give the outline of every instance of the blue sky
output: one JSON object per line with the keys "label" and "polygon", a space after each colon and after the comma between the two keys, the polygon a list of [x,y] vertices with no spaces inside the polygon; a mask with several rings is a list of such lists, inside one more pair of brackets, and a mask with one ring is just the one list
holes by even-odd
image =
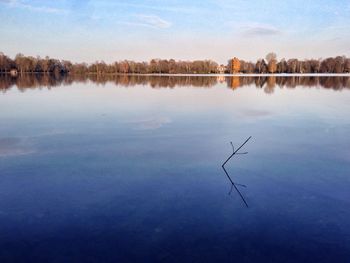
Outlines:
{"label": "blue sky", "polygon": [[213,59],[221,63],[225,63],[229,57],[236,56],[246,60],[255,60],[266,55],[269,51],[275,51],[280,59],[284,57],[313,58],[340,55],[350,56],[350,0],[317,0],[295,0],[287,1],[267,0],[263,1],[251,0],[203,0],[199,1],[173,0],[166,1],[156,0],[122,1],[102,0],[86,1],[60,0],[54,1],[0,0],[0,51],[12,56],[19,52],[29,55],[50,56],[79,62],[83,61],[92,62],[98,60],[109,62],[122,59],[145,60],[152,58],[199,59]]}

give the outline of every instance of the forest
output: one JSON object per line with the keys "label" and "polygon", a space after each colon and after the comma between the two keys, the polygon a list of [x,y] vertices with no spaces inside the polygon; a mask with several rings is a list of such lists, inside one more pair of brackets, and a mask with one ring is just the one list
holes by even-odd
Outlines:
{"label": "forest", "polygon": [[206,74],[229,73],[261,74],[274,73],[288,73],[292,74],[299,73],[303,74],[312,73],[350,73],[350,58],[343,56],[331,57],[323,59],[307,59],[303,60],[293,59],[285,59],[277,60],[276,53],[270,53],[263,59],[259,59],[255,63],[248,61],[241,60],[237,58],[229,59],[227,65],[220,65],[213,60],[177,61],[173,59],[153,59],[148,62],[137,62],[129,60],[118,61],[110,64],[100,61],[93,63],[73,63],[67,60],[62,60],[51,58],[47,56],[45,58],[28,56],[21,54],[17,54],[13,59],[3,53],[0,52],[0,73],[11,73],[15,74],[34,73],[69,74],[77,75],[94,74],[100,75],[103,74]]}

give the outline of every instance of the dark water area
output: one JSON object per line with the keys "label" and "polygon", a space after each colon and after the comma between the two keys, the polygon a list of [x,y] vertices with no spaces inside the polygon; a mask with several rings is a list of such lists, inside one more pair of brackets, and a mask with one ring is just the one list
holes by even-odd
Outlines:
{"label": "dark water area", "polygon": [[[345,262],[350,262],[350,77],[267,77],[111,76],[69,77],[41,75],[16,77],[2,75],[0,82],[0,262]],[[237,187],[247,203],[247,208],[220,166],[232,152],[231,140],[236,150],[250,135],[252,139],[240,150],[249,154],[235,156],[224,166],[235,183],[247,185]]]}

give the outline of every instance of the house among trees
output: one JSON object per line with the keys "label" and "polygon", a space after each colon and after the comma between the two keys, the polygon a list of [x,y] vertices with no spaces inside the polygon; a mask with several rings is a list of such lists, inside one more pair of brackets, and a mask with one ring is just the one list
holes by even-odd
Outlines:
{"label": "house among trees", "polygon": [[217,69],[217,73],[222,74],[224,74],[226,72],[227,68],[225,65],[222,64],[218,66]]}

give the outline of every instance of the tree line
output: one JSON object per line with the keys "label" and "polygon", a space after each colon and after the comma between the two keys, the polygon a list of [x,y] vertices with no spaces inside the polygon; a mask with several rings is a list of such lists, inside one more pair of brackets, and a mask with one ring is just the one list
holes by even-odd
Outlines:
{"label": "tree line", "polygon": [[220,65],[213,60],[177,61],[173,59],[153,59],[148,62],[137,62],[129,60],[120,61],[108,64],[102,61],[98,61],[90,64],[84,63],[73,63],[67,60],[60,60],[47,57],[43,58],[39,57],[25,56],[22,54],[17,54],[13,59],[0,52],[0,73],[12,72],[17,74],[30,73],[70,74],[77,75],[94,74],[98,75],[109,74],[204,74],[227,73],[263,74],[274,73],[350,73],[350,59],[344,56],[340,56],[323,59],[307,59],[303,60],[293,59],[282,59],[278,61],[275,53],[269,53],[264,59],[260,59],[254,63],[241,60],[237,58],[230,59],[226,65]]}
{"label": "tree line", "polygon": [[0,52],[0,73],[11,72],[11,70],[15,70],[19,73],[42,73],[65,74],[69,73],[74,74],[206,74],[217,73],[218,65],[217,63],[211,60],[180,61],[161,59],[153,59],[149,62],[137,62],[129,60],[120,61],[109,64],[102,61],[98,61],[90,64],[84,63],[74,63],[64,60],[53,59],[49,57],[42,58],[38,57],[26,56],[22,54],[17,54],[13,60],[4,54]]}
{"label": "tree line", "polygon": [[279,62],[277,59],[277,55],[274,53],[267,54],[265,59],[259,59],[256,63],[248,62],[234,58],[228,61],[228,67],[231,73],[261,74],[286,73],[294,74],[317,73],[350,73],[350,58],[343,56],[331,57],[324,59],[304,59],[306,60],[291,59],[287,60],[283,58]]}

